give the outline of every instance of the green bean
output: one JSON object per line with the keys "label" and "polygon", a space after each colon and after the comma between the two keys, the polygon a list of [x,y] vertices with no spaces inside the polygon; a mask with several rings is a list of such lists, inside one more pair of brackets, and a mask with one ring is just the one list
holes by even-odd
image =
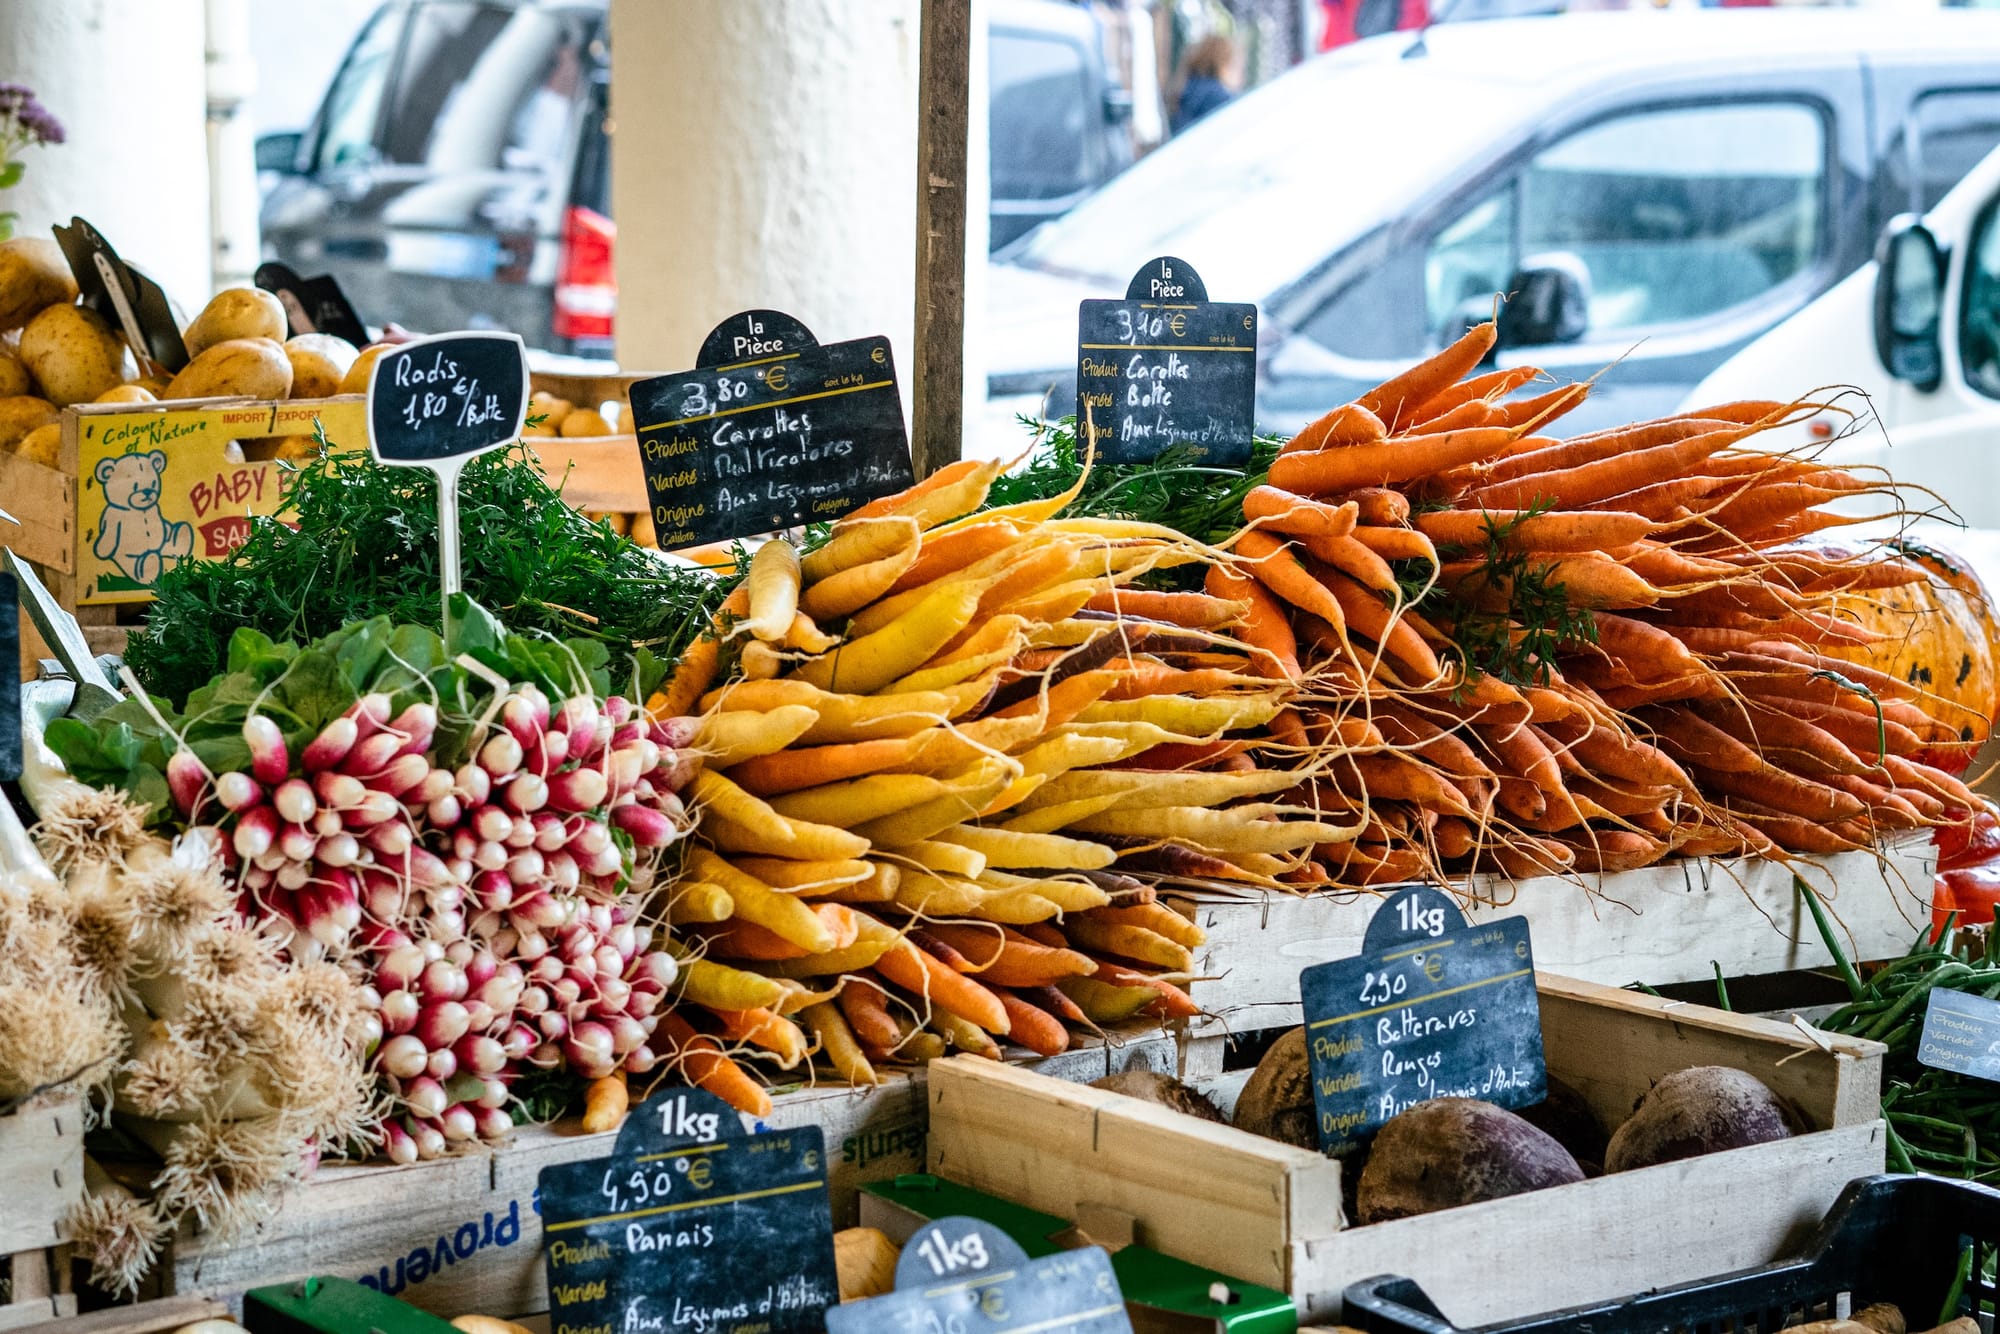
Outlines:
{"label": "green bean", "polygon": [[1948,977],[1955,981],[1961,975],[1971,971],[1966,965],[1948,964],[1931,973],[1923,982],[1910,988],[1887,1013],[1860,1036],[1876,1039],[1893,1029],[1895,1024],[1925,995],[1935,987],[1943,984]]}
{"label": "green bean", "polygon": [[1839,969],[1852,997],[1858,1001],[1865,993],[1865,989],[1857,972],[1836,939],[1817,895],[1802,877],[1794,876],[1795,889],[1802,894],[1820,935]]}
{"label": "green bean", "polygon": [[1892,1123],[1888,1128],[1886,1149],[1890,1163],[1900,1172],[1906,1174],[1914,1174],[1916,1170],[1908,1151],[1894,1125]]}

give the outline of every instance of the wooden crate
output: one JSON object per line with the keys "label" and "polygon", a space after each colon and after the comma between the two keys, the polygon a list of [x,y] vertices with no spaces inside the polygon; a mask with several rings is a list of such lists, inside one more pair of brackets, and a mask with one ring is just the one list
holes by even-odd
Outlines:
{"label": "wooden crate", "polygon": [[[610,1155],[616,1134],[585,1135],[571,1122],[525,1129],[491,1152],[412,1165],[331,1166],[323,1169],[287,1200],[276,1216],[252,1234],[221,1245],[191,1232],[174,1240],[159,1269],[165,1294],[214,1296],[239,1308],[244,1289],[321,1273],[354,1278],[447,1318],[468,1312],[513,1316],[547,1310],[537,1190],[542,1167]],[[858,1186],[923,1169],[926,1114],[923,1073],[896,1073],[873,1089],[829,1088],[778,1095],[768,1127],[778,1130],[818,1124],[826,1137],[836,1227],[854,1223]],[[1175,1040],[1156,1027],[1129,1029],[1033,1065],[1048,1078],[1085,1081],[1130,1068],[1174,1069]]]}
{"label": "wooden crate", "polygon": [[[282,502],[287,472],[269,457],[278,438],[311,435],[315,419],[340,444],[364,442],[363,398],[351,395],[325,399],[275,402],[238,398],[139,404],[84,404],[63,410],[59,462],[52,468],[12,454],[0,454],[0,506],[21,521],[5,540],[37,573],[63,607],[76,614],[93,649],[118,652],[150,597],[145,588],[167,556],[213,561],[229,554],[249,536],[251,515],[273,514]],[[24,672],[47,651],[24,614],[20,642]]]}
{"label": "wooden crate", "polygon": [[[1718,963],[1726,976],[1756,975],[1823,966],[1832,962],[1793,879],[1795,869],[1825,901],[1851,959],[1880,959],[1902,955],[1929,914],[1936,853],[1925,835],[1885,845],[1880,858],[1866,851],[1801,859],[1790,866],[1753,858],[1685,858],[1630,872],[1508,882],[1482,877],[1465,887],[1474,900],[1467,916],[1475,923],[1524,914],[1531,923],[1535,963],[1550,972],[1619,987],[1636,981],[1657,986],[1711,978]],[[1191,1026],[1197,1038],[1299,1023],[1299,971],[1310,964],[1355,956],[1382,896],[1360,892],[1311,895],[1244,894],[1225,886],[1166,888],[1167,899],[1202,925],[1209,938],[1197,958],[1191,994],[1209,1013]]]}
{"label": "wooden crate", "polygon": [[58,1225],[64,1213],[81,1198],[83,1186],[83,1131],[81,1102],[69,1097],[21,1109],[0,1117],[0,1235],[0,1274],[9,1280],[7,1299],[0,1306],[0,1330],[8,1330],[74,1316],[76,1308]]}
{"label": "wooden crate", "polygon": [[533,389],[563,398],[579,408],[598,409],[618,430],[611,436],[570,438],[531,438],[529,442],[545,457],[545,468],[559,462],[565,465],[561,471],[549,470],[550,479],[561,485],[565,499],[578,509],[623,514],[641,513],[649,509],[637,437],[632,432],[628,390],[632,382],[653,377],[654,372],[575,373],[537,369],[530,374]]}
{"label": "wooden crate", "polygon": [[169,1334],[189,1324],[208,1319],[229,1319],[228,1305],[207,1298],[185,1297],[145,1301],[105,1308],[85,1315],[74,1315],[21,1327],[20,1334]]}
{"label": "wooden crate", "polygon": [[1337,1317],[1346,1284],[1386,1272],[1416,1277],[1454,1323],[1466,1328],[1723,1273],[1777,1258],[1817,1222],[1849,1179],[1883,1169],[1885,1134],[1878,1103],[1883,1048],[1877,1044],[1827,1035],[1824,1047],[1791,1026],[1543,974],[1539,978],[1548,1068],[1580,1091],[1607,1124],[1615,1124],[1656,1078],[1691,1065],[1718,1064],[1744,1068],[1799,1105],[1814,1130],[1795,1138],[1409,1219],[1349,1229],[1342,1211],[1341,1165],[1327,1158],[1100,1090],[1059,1084],[1025,1071],[953,1058],[931,1068],[929,1159],[932,1172],[1057,1216],[1131,1219],[1136,1243],[1292,1294],[1305,1317]]}

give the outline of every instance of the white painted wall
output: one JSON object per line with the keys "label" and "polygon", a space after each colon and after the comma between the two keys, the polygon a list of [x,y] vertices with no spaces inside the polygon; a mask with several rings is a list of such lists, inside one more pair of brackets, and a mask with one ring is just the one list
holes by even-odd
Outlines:
{"label": "white painted wall", "polygon": [[31,150],[23,183],[0,195],[0,206],[20,212],[16,234],[48,235],[50,225],[84,215],[129,259],[146,269],[190,315],[208,299],[210,276],[208,165],[205,114],[204,11],[202,0],[0,0],[0,79],[26,82],[65,125],[68,141],[59,147]]}
{"label": "white painted wall", "polygon": [[688,367],[709,329],[741,309],[765,306],[795,314],[825,343],[883,333],[890,338],[903,377],[907,412],[914,301],[916,84],[919,32],[917,0],[798,0],[716,3],[612,0],[613,212],[618,224],[618,360],[626,369],[671,371]]}

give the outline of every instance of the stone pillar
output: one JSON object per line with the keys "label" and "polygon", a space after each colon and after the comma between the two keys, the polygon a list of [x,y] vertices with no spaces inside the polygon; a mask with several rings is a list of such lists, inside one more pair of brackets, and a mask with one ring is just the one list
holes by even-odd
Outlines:
{"label": "stone pillar", "polygon": [[617,356],[625,369],[671,371],[691,366],[700,341],[715,324],[742,309],[765,306],[798,316],[825,343],[881,333],[890,337],[906,392],[914,298],[917,0],[612,0],[613,190],[618,284]]}
{"label": "stone pillar", "polygon": [[67,129],[65,145],[30,150],[23,182],[0,196],[0,207],[17,211],[16,234],[47,236],[50,225],[81,215],[97,226],[127,258],[150,273],[191,318],[211,294],[210,214],[204,49],[203,0],[7,0],[0,4],[0,79],[28,83]]}

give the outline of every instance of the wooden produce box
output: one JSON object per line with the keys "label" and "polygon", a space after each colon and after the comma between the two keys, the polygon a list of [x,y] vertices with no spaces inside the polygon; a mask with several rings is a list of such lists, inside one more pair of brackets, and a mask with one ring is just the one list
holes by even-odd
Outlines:
{"label": "wooden produce box", "polygon": [[576,373],[535,369],[530,375],[532,389],[562,398],[576,407],[597,410],[613,423],[617,433],[598,437],[532,437],[530,441],[544,457],[552,481],[561,486],[565,500],[580,510],[634,515],[650,509],[637,438],[633,430],[628,394],[631,383],[656,376],[654,372]]}
{"label": "wooden produce box", "polygon": [[[283,499],[287,471],[268,457],[277,438],[311,435],[316,418],[334,442],[365,444],[362,397],[350,395],[320,400],[207,399],[151,404],[81,404],[64,410],[59,460],[53,468],[10,453],[0,453],[0,506],[20,522],[5,534],[5,543],[32,565],[61,605],[77,614],[92,649],[118,653],[162,567],[182,559],[213,560],[228,556],[250,536],[250,516],[275,513]],[[47,650],[24,615],[20,643],[24,670]]]}
{"label": "wooden produce box", "polygon": [[[1758,975],[1827,966],[1832,960],[1792,878],[1797,873],[1820,895],[1849,959],[1876,960],[1901,956],[1929,918],[1936,854],[1927,835],[1913,835],[1883,846],[1880,858],[1866,851],[1799,859],[1789,865],[1752,858],[1681,858],[1631,872],[1510,881],[1483,876],[1456,888],[1472,924],[1523,915],[1530,921],[1535,964],[1546,971],[1617,987],[1639,981],[1654,986],[1711,979],[1718,963],[1726,977]],[[1208,1012],[1189,1029],[1196,1039],[1291,1025],[1300,1021],[1299,971],[1308,965],[1360,954],[1366,926],[1386,896],[1361,891],[1306,896],[1254,893],[1216,883],[1193,888],[1161,886],[1170,903],[1202,925],[1208,940],[1197,954],[1191,996]]]}
{"label": "wooden produce box", "polygon": [[956,1058],[932,1064],[929,1077],[931,1172],[1060,1217],[1130,1220],[1135,1243],[1291,1294],[1305,1317],[1338,1317],[1345,1285],[1387,1272],[1413,1277],[1458,1327],[1478,1326],[1738,1270],[1780,1257],[1815,1225],[1850,1179],[1882,1170],[1886,1130],[1878,1115],[1882,1046],[1824,1034],[1817,1041],[1791,1025],[1667,1001],[1542,973],[1538,978],[1548,1068],[1586,1097],[1608,1129],[1659,1076],[1712,1063],[1745,1069],[1797,1104],[1815,1130],[1794,1138],[1393,1222],[1349,1229],[1342,1210],[1341,1165],[1326,1157],[1101,1090],[1061,1084],[1022,1070]]}
{"label": "wooden produce box", "polygon": [[[446,1318],[470,1312],[514,1317],[548,1310],[536,1185],[542,1167],[610,1155],[616,1134],[584,1135],[574,1121],[524,1129],[493,1150],[413,1165],[326,1166],[287,1199],[273,1220],[225,1245],[188,1232],[172,1242],[158,1269],[163,1294],[218,1297],[238,1309],[246,1289],[318,1274],[353,1278]],[[923,1073],[895,1073],[874,1089],[826,1088],[778,1095],[768,1128],[822,1127],[832,1171],[832,1204],[836,1228],[854,1224],[860,1185],[923,1169],[926,1114]],[[1175,1040],[1157,1028],[1133,1029],[1033,1064],[1044,1079],[1087,1081],[1131,1068],[1174,1070]]]}
{"label": "wooden produce box", "polygon": [[0,1117],[0,1213],[0,1274],[9,1280],[7,1297],[0,1304],[0,1330],[10,1330],[74,1316],[76,1307],[58,1225],[64,1215],[81,1197],[83,1189],[83,1120],[80,1100],[64,1098],[20,1109]]}

